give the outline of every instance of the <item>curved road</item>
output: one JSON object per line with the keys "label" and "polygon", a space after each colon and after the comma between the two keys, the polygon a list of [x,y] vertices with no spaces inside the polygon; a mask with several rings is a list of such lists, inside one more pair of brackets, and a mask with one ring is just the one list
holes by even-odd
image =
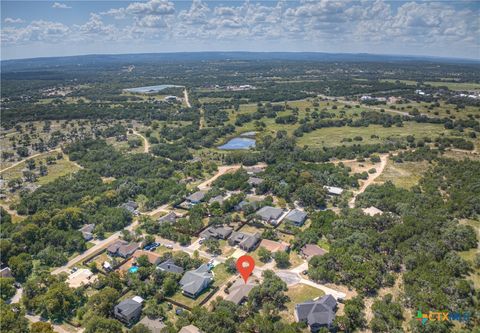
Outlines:
{"label": "curved road", "polygon": [[1,170],[0,169],[0,173],[4,173],[3,172],[15,167],[33,158],[46,154],[56,151],[61,151],[61,148],[56,148],[54,149],[40,153],[35,154],[28,157],[11,165],[11,166],[5,168]]}
{"label": "curved road", "polygon": [[132,130],[133,134],[138,136],[143,139],[144,143],[144,153],[149,153],[150,147],[150,145],[146,137],[144,136],[140,133],[133,129]]}

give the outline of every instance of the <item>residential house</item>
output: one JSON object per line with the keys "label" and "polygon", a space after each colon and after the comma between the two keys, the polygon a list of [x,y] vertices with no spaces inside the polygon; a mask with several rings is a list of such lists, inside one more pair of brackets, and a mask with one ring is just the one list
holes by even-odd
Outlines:
{"label": "residential house", "polygon": [[289,249],[289,244],[285,242],[281,241],[280,242],[267,239],[262,239],[258,247],[262,247],[273,253],[281,251],[282,252],[287,252]]}
{"label": "residential house", "polygon": [[3,278],[12,278],[13,276],[11,272],[11,269],[9,267],[5,267],[1,269],[0,270],[0,277]]}
{"label": "residential house", "polygon": [[195,326],[193,325],[189,325],[184,327],[178,332],[181,333],[203,333],[202,331]]}
{"label": "residential house", "polygon": [[115,318],[128,325],[131,325],[138,321],[140,317],[142,308],[143,298],[136,296],[130,299],[127,299],[121,302],[114,307],[114,314]]}
{"label": "residential house", "polygon": [[383,211],[373,206],[371,206],[367,208],[363,208],[362,211],[367,215],[374,216],[378,214],[383,214]]}
{"label": "residential house", "polygon": [[342,188],[331,186],[324,186],[324,187],[329,195],[340,195],[342,194],[344,190]]}
{"label": "residential house", "polygon": [[243,211],[247,206],[252,207],[253,210],[255,210],[258,208],[259,202],[257,201],[252,201],[242,200],[241,202],[237,204],[234,208],[235,211]]}
{"label": "residential house", "polygon": [[199,234],[200,238],[209,239],[218,239],[218,240],[222,239],[224,240],[228,238],[232,233],[233,229],[230,227],[216,227],[212,226],[207,228]]}
{"label": "residential house", "polygon": [[300,304],[296,304],[294,314],[297,322],[306,322],[312,332],[318,332],[322,328],[331,328],[335,318],[335,314],[337,306],[337,303],[335,299],[332,295],[325,295],[319,299],[315,301],[308,301]]}
{"label": "residential house", "polygon": [[187,271],[182,278],[179,283],[182,286],[183,294],[188,297],[195,298],[203,292],[210,284],[213,280],[213,275],[210,271],[208,265],[204,264],[195,270]]}
{"label": "residential house", "polygon": [[325,254],[326,252],[325,250],[314,244],[307,244],[300,249],[300,253],[304,258],[308,260],[312,257],[317,255],[321,256]]}
{"label": "residential house", "polygon": [[293,209],[286,215],[285,220],[297,226],[302,226],[307,218],[307,214],[306,213],[302,211],[297,209]]}
{"label": "residential house", "polygon": [[280,222],[279,219],[282,215],[283,214],[283,210],[279,208],[268,206],[264,206],[256,212],[256,215],[260,216],[260,217],[263,221],[271,224],[276,225]]}
{"label": "residential house", "polygon": [[146,327],[150,330],[151,333],[161,333],[163,328],[166,327],[162,320],[158,319],[151,319],[147,317],[149,316],[146,316],[142,318],[137,325],[140,324],[144,325]]}
{"label": "residential house", "polygon": [[228,288],[229,292],[225,299],[225,300],[230,301],[238,305],[242,303],[247,299],[250,292],[254,287],[258,285],[258,283],[252,282],[250,281],[254,279],[249,279],[246,284],[242,279],[238,279]]}
{"label": "residential house", "polygon": [[254,177],[250,177],[247,182],[251,185],[254,186],[254,187],[259,185],[263,183],[264,180],[262,178]]}
{"label": "residential house", "polygon": [[169,259],[165,261],[157,266],[157,269],[167,272],[181,274],[185,271],[184,270],[182,267],[176,265],[173,259]]}
{"label": "residential house", "polygon": [[66,282],[72,288],[77,288],[81,286],[85,286],[89,285],[97,280],[97,276],[92,273],[89,269],[84,268],[80,268],[74,272],[69,275]]}
{"label": "residential house", "polygon": [[130,213],[134,215],[138,215],[139,214],[138,209],[138,204],[135,202],[131,200],[130,200],[125,203],[124,203],[120,206],[125,209],[130,212]]}
{"label": "residential house", "polygon": [[206,194],[206,192],[202,191],[198,191],[186,197],[186,200],[191,204],[197,204],[203,201]]}
{"label": "residential house", "polygon": [[161,260],[161,256],[158,254],[150,251],[138,250],[133,253],[133,257],[135,261],[136,262],[138,258],[145,255],[150,263],[151,264],[156,266],[156,265],[160,264]]}
{"label": "residential house", "polygon": [[228,240],[229,245],[232,246],[238,245],[242,250],[249,252],[254,250],[257,246],[261,239],[261,237],[259,233],[254,234],[250,234],[241,232],[233,232]]}
{"label": "residential house", "polygon": [[95,225],[96,224],[86,224],[88,225],[84,225],[81,229],[78,230],[81,232],[84,239],[84,240],[89,241],[92,239],[93,239],[93,232]]}
{"label": "residential house", "polygon": [[112,256],[118,256],[123,258],[127,258],[131,256],[138,248],[138,244],[136,243],[128,243],[127,241],[123,240],[117,240],[116,242],[110,245],[107,249],[108,254]]}
{"label": "residential house", "polygon": [[264,167],[256,166],[251,166],[247,167],[244,167],[244,168],[247,172],[249,175],[253,175],[258,174],[264,171]]}
{"label": "residential house", "polygon": [[172,211],[167,214],[159,218],[158,221],[159,224],[170,223],[168,224],[173,224],[176,222],[177,216],[175,213],[175,212]]}
{"label": "residential house", "polygon": [[220,204],[221,205],[222,205],[224,200],[223,196],[219,195],[217,196],[216,196],[210,199],[208,202],[210,205],[216,202]]}

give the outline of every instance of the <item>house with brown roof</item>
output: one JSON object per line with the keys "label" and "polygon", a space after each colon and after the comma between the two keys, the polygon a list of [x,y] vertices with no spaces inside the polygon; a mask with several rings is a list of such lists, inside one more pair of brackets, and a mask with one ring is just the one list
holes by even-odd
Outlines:
{"label": "house with brown roof", "polygon": [[141,250],[137,250],[133,255],[134,260],[135,260],[144,255],[146,256],[148,260],[151,264],[156,266],[157,265],[160,263],[162,258],[161,257],[159,254],[153,252]]}
{"label": "house with brown roof", "polygon": [[203,331],[202,331],[195,326],[193,325],[187,325],[189,326],[182,327],[179,333],[203,333]]}
{"label": "house with brown roof", "polygon": [[309,259],[314,256],[318,255],[321,256],[325,254],[326,252],[325,250],[314,244],[306,244],[305,246],[301,248],[300,253],[305,259]]}
{"label": "house with brown roof", "polygon": [[259,245],[259,247],[263,247],[272,253],[274,253],[280,251],[285,252],[289,250],[289,244],[285,242],[281,241],[275,241],[267,239],[262,239],[262,240]]}

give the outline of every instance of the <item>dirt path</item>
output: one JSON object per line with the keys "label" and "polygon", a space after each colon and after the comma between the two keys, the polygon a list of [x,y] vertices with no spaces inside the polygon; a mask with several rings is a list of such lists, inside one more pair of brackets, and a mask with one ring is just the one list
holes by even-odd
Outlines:
{"label": "dirt path", "polygon": [[216,174],[207,180],[197,186],[200,190],[206,190],[210,185],[212,183],[218,178],[224,174],[229,172],[232,171],[237,170],[242,166],[240,165],[232,165],[228,166],[222,166],[218,167],[218,170]]}
{"label": "dirt path", "polygon": [[143,139],[144,143],[144,153],[149,153],[150,147],[150,145],[146,137],[144,136],[140,133],[133,129],[132,130],[133,134],[134,134],[138,136]]}
{"label": "dirt path", "polygon": [[367,187],[372,184],[375,180],[384,170],[387,164],[388,159],[388,155],[386,154],[382,154],[384,155],[380,155],[380,166],[376,166],[375,168],[376,172],[373,174],[369,174],[369,178],[365,181],[362,184],[359,190],[355,192],[353,197],[349,202],[349,207],[354,209],[355,205],[356,197],[360,194],[364,192]]}
{"label": "dirt path", "polygon": [[[239,165],[219,166],[216,174],[207,180],[203,182],[197,186],[200,190],[205,190],[209,188],[211,183],[213,183],[216,179],[224,174],[229,172],[238,170],[243,165],[237,164]],[[251,167],[264,167],[267,165],[263,163],[258,164]]]}
{"label": "dirt path", "polygon": [[26,161],[40,156],[46,154],[56,151],[61,151],[61,148],[58,148],[44,152],[35,154],[28,157],[22,160],[15,163],[8,167],[1,170],[0,169],[0,173],[2,173],[23,163],[26,162]]}
{"label": "dirt path", "polygon": [[189,101],[189,98],[188,93],[186,87],[184,90],[184,99],[187,106],[188,107],[189,107],[190,109],[191,105]]}

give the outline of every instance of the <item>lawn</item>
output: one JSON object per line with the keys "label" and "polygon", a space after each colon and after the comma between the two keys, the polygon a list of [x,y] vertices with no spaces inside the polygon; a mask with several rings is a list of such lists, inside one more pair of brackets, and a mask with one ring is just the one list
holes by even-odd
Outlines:
{"label": "lawn", "polygon": [[213,287],[209,287],[201,294],[195,299],[193,299],[189,297],[183,295],[181,289],[176,292],[171,298],[173,300],[191,308],[201,303],[208,295],[211,291]]}
{"label": "lawn", "polygon": [[225,264],[217,264],[212,271],[214,276],[214,281],[213,286],[219,287],[223,285],[232,275],[232,274],[226,271],[226,267]]}
{"label": "lawn", "polygon": [[[428,136],[433,139],[443,133],[447,132],[441,124],[422,124],[414,122],[404,122],[404,127],[392,127],[386,128],[380,125],[371,125],[367,127],[343,127],[339,128],[335,127],[323,128],[304,134],[298,141],[298,146],[308,146],[314,148],[359,144],[373,144],[386,142],[389,138],[394,139],[406,138],[409,134],[418,138],[422,138]],[[362,137],[362,141],[357,141],[353,140],[357,136]],[[353,139],[351,142],[341,142],[346,138]],[[380,138],[371,138],[372,134]]]}
{"label": "lawn", "polygon": [[409,189],[410,188],[418,184],[418,182],[422,176],[428,169],[430,165],[427,161],[415,162],[410,162],[396,163],[389,159],[385,168],[383,172],[375,181],[377,183],[383,183],[387,181],[391,181],[397,186]]}
{"label": "lawn", "polygon": [[294,309],[296,304],[300,303],[320,297],[325,294],[323,291],[318,289],[311,286],[301,284],[297,284],[288,288],[286,294],[290,299],[290,301],[286,303],[287,310],[282,312],[286,315],[288,321],[294,321]]}

